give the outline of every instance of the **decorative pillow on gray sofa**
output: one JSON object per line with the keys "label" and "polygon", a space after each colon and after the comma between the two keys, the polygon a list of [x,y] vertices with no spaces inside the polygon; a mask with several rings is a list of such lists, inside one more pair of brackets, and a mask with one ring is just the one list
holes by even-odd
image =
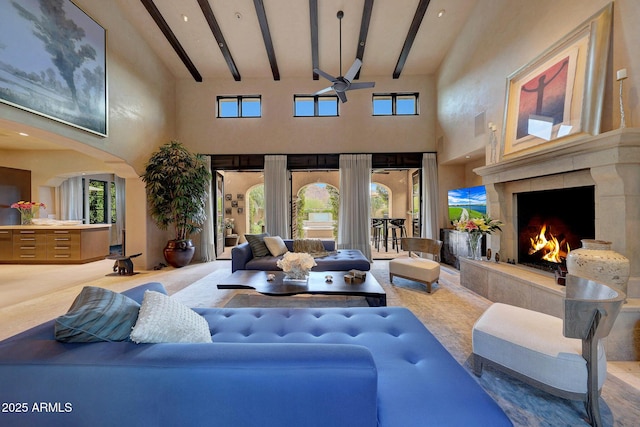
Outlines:
{"label": "decorative pillow on gray sofa", "polygon": [[124,341],[128,339],[132,328],[136,321],[140,305],[132,299],[122,294],[104,288],[85,286],[81,292],[76,298],[66,314],[57,318],[55,322],[55,339],[64,342],[88,342],[111,341]]}
{"label": "decorative pillow on gray sofa", "polygon": [[264,242],[272,256],[279,256],[284,254],[289,251],[283,239],[279,236],[264,236]]}
{"label": "decorative pillow on gray sofa", "polygon": [[269,250],[264,241],[264,237],[269,236],[269,233],[265,233],[261,234],[245,234],[245,237],[251,248],[254,258],[257,258],[271,255]]}
{"label": "decorative pillow on gray sofa", "polygon": [[210,331],[207,321],[193,310],[183,304],[172,299],[168,296],[155,291],[146,291],[143,300],[136,323],[131,333],[131,340],[137,343],[195,343],[212,342]]}

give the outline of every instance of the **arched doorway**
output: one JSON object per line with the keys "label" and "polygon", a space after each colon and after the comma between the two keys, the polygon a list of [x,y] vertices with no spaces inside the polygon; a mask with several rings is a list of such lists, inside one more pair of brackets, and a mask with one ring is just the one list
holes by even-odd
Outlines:
{"label": "arched doorway", "polygon": [[299,238],[315,238],[336,239],[338,227],[339,193],[337,188],[329,184],[320,182],[305,185],[298,191],[294,207],[293,217],[295,221],[294,232],[294,237]]}
{"label": "arched doorway", "polygon": [[264,188],[264,184],[259,184],[252,186],[247,192],[248,206],[248,213],[246,216],[247,223],[245,228],[249,234],[258,234],[264,232],[265,220],[265,209]]}
{"label": "arched doorway", "polygon": [[391,200],[391,191],[389,187],[380,183],[372,182],[370,196],[371,214],[371,218],[388,217],[392,211]]}

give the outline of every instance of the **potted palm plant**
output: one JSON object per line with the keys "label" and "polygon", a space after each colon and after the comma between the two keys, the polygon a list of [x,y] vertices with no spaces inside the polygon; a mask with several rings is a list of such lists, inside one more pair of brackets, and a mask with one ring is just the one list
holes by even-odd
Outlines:
{"label": "potted palm plant", "polygon": [[175,231],[174,239],[169,240],[164,250],[164,256],[168,264],[178,268],[189,264],[195,252],[195,248],[191,240],[190,235],[201,231],[203,223],[207,220],[204,208],[211,176],[203,155],[190,153],[179,141],[172,141],[160,147],[150,158],[146,166],[142,179],[145,184],[146,193],[151,216],[160,229],[166,230],[172,225]]}

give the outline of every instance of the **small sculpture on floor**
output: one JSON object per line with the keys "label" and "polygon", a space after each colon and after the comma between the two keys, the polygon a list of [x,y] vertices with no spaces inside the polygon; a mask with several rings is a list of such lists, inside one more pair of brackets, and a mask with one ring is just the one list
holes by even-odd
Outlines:
{"label": "small sculpture on floor", "polygon": [[134,275],[134,267],[131,258],[138,257],[143,253],[133,255],[129,256],[119,256],[111,259],[115,259],[113,270],[116,273],[120,275]]}

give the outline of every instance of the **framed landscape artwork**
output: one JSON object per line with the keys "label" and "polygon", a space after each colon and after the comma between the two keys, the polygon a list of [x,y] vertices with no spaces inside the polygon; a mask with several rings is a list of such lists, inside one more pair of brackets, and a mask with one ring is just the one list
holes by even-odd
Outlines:
{"label": "framed landscape artwork", "polygon": [[611,29],[612,4],[610,4],[542,54],[507,78],[507,83],[502,154],[506,158],[545,148],[558,143],[586,134],[594,135],[599,133],[603,101],[607,59]]}
{"label": "framed landscape artwork", "polygon": [[103,136],[107,134],[106,30],[87,15],[72,2],[68,0],[0,0],[0,101]]}

